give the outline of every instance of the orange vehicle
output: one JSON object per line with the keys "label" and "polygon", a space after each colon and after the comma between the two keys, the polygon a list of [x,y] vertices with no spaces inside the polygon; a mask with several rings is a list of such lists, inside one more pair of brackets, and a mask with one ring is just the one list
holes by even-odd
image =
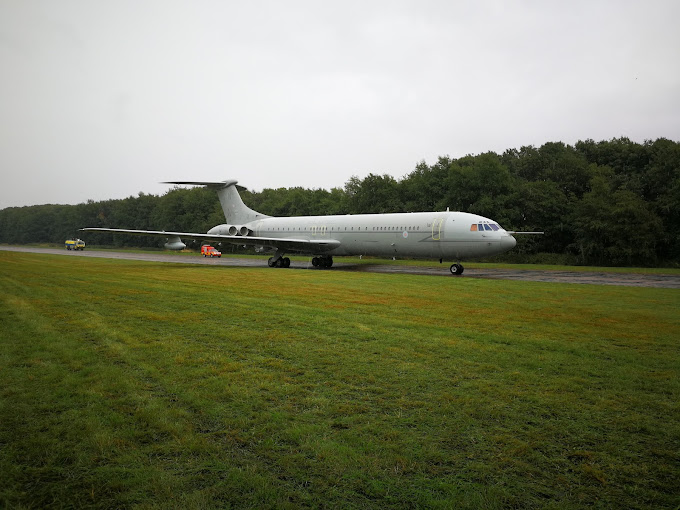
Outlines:
{"label": "orange vehicle", "polygon": [[201,253],[205,257],[210,256],[211,258],[214,257],[221,257],[222,253],[218,251],[213,247],[209,245],[203,245],[201,248]]}

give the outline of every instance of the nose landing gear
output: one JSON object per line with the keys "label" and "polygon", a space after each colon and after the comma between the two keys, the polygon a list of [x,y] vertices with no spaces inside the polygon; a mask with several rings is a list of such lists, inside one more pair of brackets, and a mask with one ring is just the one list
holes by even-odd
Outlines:
{"label": "nose landing gear", "polygon": [[464,272],[464,267],[460,264],[455,263],[457,264],[453,264],[450,266],[450,270],[451,274],[456,275],[460,275]]}

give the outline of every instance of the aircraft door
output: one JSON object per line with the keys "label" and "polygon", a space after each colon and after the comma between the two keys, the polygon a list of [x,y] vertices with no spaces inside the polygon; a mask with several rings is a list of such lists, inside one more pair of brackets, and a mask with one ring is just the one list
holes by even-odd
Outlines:
{"label": "aircraft door", "polygon": [[435,241],[439,241],[441,240],[443,220],[442,218],[438,218],[433,221],[432,226],[432,240]]}
{"label": "aircraft door", "polygon": [[445,226],[444,222],[444,218],[436,218],[432,223],[432,256],[436,258],[441,257],[442,249],[440,240],[441,241]]}

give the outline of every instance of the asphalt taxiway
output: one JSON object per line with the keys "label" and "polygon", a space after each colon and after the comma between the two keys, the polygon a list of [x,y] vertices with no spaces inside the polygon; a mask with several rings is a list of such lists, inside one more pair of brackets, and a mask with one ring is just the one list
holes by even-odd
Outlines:
{"label": "asphalt taxiway", "polygon": [[[581,284],[614,285],[623,286],[669,288],[680,288],[680,275],[666,274],[620,273],[553,270],[505,269],[485,268],[466,268],[463,276],[454,276],[449,273],[448,264],[426,267],[379,263],[361,263],[343,262],[342,257],[336,257],[332,270],[393,274],[403,274],[426,275],[453,278],[479,278]],[[0,246],[0,250],[22,252],[52,254],[74,257],[86,257],[188,264],[199,264],[232,267],[267,267],[266,259],[229,257],[217,258],[208,258],[168,253],[139,253],[120,251],[102,251],[98,250],[72,251],[61,249],[14,246]],[[326,270],[313,267],[310,261],[292,261],[290,268],[295,269]],[[280,271],[285,269],[270,268]]]}

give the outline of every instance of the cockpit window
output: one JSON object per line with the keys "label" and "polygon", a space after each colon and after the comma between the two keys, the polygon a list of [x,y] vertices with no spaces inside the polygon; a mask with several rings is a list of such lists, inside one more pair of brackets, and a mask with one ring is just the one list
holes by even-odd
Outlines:
{"label": "cockpit window", "polygon": [[472,224],[469,231],[475,232],[480,231],[478,232],[491,231],[498,231],[502,229],[498,224],[492,223],[480,223],[478,224]]}

